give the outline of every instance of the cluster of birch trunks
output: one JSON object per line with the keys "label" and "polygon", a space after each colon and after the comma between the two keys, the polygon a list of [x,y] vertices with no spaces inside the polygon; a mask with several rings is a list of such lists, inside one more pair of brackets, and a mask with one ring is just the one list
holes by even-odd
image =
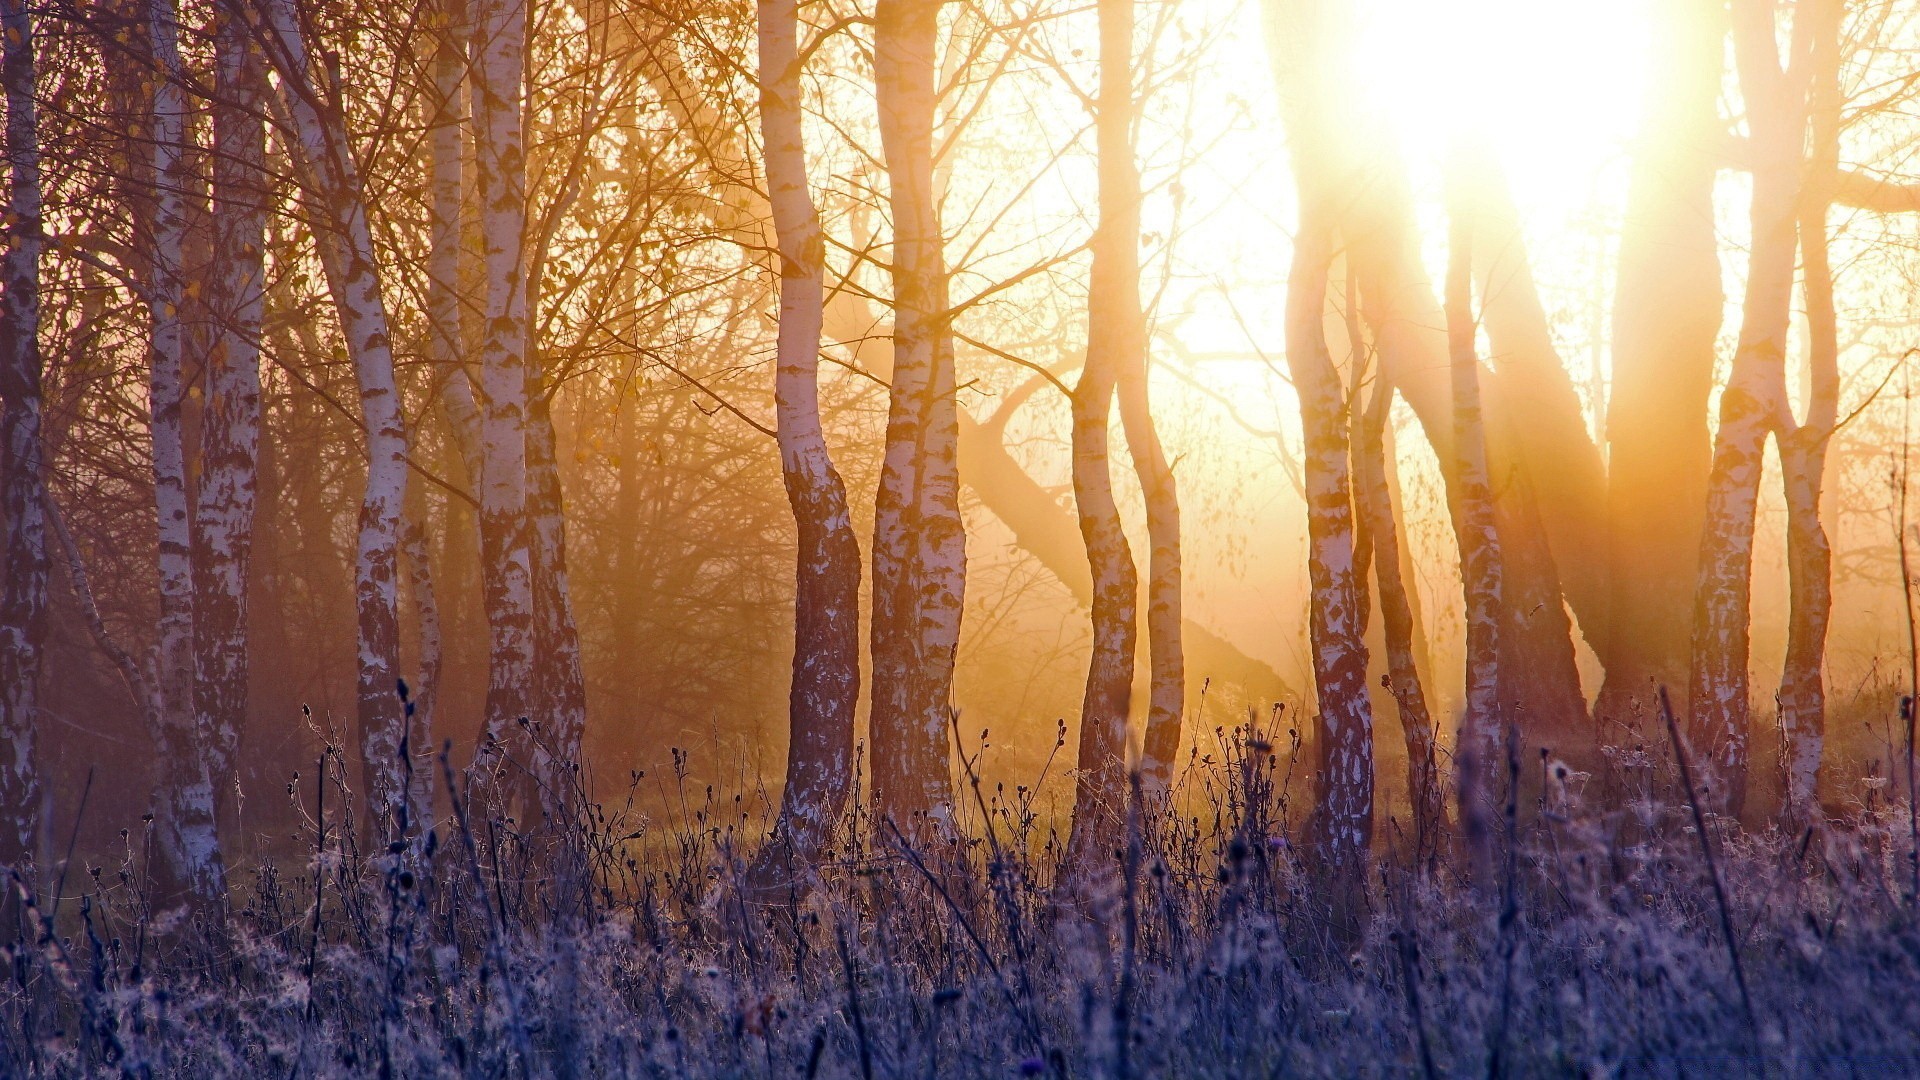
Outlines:
{"label": "cluster of birch trunks", "polygon": [[[551,316],[588,272],[554,252],[594,241],[568,210],[614,180],[591,152],[542,166],[536,200],[528,164],[556,106],[534,107],[538,38],[565,22],[587,72],[571,115],[617,127],[644,95],[702,151],[681,167],[716,195],[694,209],[765,272],[756,300],[776,310],[772,428],[795,537],[790,746],[777,824],[749,873],[765,884],[816,857],[845,816],[862,762],[872,815],[915,843],[955,822],[953,681],[968,579],[964,484],[1082,604],[1091,622],[1066,867],[1091,873],[1110,862],[1134,801],[1166,798],[1197,684],[1217,677],[1278,694],[1262,668],[1183,613],[1177,471],[1154,423],[1136,126],[1151,79],[1135,0],[997,7],[922,0],[643,5],[434,0],[401,19],[414,77],[403,100],[374,100],[353,67],[375,20],[304,0],[2,0],[8,208],[0,312],[0,514],[6,526],[0,617],[0,863],[46,864],[51,824],[40,770],[49,592],[65,588],[152,736],[154,879],[163,898],[218,905],[249,691],[251,557],[261,529],[262,380],[278,344],[330,320],[358,400],[328,403],[354,419],[364,465],[354,544],[356,784],[368,850],[401,850],[435,822],[442,642],[423,503],[428,492],[472,509],[486,634],[484,730],[457,770],[487,809],[560,828],[584,803],[580,757],[589,716],[552,401],[565,367]],[[1743,812],[1750,762],[1750,584],[1765,447],[1777,445],[1788,517],[1792,617],[1780,701],[1789,817],[1810,813],[1821,756],[1832,557],[1820,510],[1827,451],[1841,418],[1828,214],[1836,204],[1885,215],[1920,209],[1920,191],[1841,167],[1845,70],[1873,41],[1844,0],[1675,0],[1650,20],[1650,85],[1619,248],[1606,445],[1595,441],[1553,337],[1500,169],[1464,142],[1447,165],[1448,271],[1437,287],[1423,266],[1408,171],[1357,112],[1350,4],[1266,0],[1265,23],[1298,214],[1284,306],[1284,356],[1299,403],[1309,550],[1314,847],[1332,867],[1359,867],[1374,844],[1376,756],[1366,623],[1377,609],[1416,834],[1430,846],[1508,742],[1587,759],[1673,694],[1717,811]],[[1060,17],[1097,23],[1097,89],[1086,95],[1098,161],[1085,296],[1086,344],[1070,397],[1072,505],[1081,545],[1060,543],[1062,508],[961,403],[954,320],[982,297],[955,298],[939,170],[957,125],[941,101],[997,40],[1004,65],[1033,26]],[[96,563],[50,492],[41,344],[89,313],[43,309],[41,283],[58,263],[140,313],[146,374],[145,433],[153,620],[135,631],[102,617]],[[1451,757],[1427,698],[1387,434],[1396,397],[1410,407],[1442,467],[1467,611],[1466,707]],[[822,42],[851,34],[870,61],[881,235],[856,254],[891,285],[869,294],[833,277],[806,132]],[[858,372],[886,388],[888,408],[870,532],[860,527],[822,418],[820,360],[858,337]],[[1717,175],[1749,173],[1751,231],[1736,353],[1710,418],[1724,296],[1713,210]],[[1128,544],[1110,449],[1115,409],[1144,506],[1146,553]],[[1797,416],[1787,388],[1789,322],[1796,294],[1807,315],[1811,385]],[[403,112],[418,126],[409,190],[369,147]],[[43,208],[43,183],[104,167],[96,205]],[[424,416],[449,431],[460,475],[447,477],[416,446]],[[1576,668],[1575,622],[1606,671],[1590,709]],[[758,48],[690,66],[679,44],[729,36]],[[304,236],[321,282],[291,283],[288,236]],[[1743,122],[1736,138],[1721,107],[1728,55]],[[417,237],[391,239],[394,201],[417,208]],[[669,258],[656,246],[604,252],[606,258]]]}

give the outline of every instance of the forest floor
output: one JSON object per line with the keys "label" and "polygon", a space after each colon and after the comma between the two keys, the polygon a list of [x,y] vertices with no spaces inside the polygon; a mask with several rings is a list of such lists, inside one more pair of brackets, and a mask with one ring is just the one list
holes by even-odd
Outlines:
{"label": "forest floor", "polygon": [[969,829],[911,851],[858,816],[806,886],[747,894],[741,887],[742,845],[725,796],[688,794],[689,813],[669,828],[618,804],[587,806],[571,829],[515,834],[510,822],[452,818],[417,849],[362,855],[347,830],[309,826],[307,852],[233,867],[233,907],[218,918],[154,912],[131,854],[120,867],[76,859],[42,895],[20,888],[0,1005],[0,1076],[1063,1077],[1920,1075],[1920,868],[1910,805],[1874,802],[1796,830],[1709,822],[1704,840],[1667,770],[1651,758],[1607,799],[1562,797],[1497,814],[1485,848],[1473,854],[1453,831],[1425,854],[1390,822],[1360,883],[1341,890],[1311,859],[1273,752],[1243,732],[1226,755],[1186,776],[1179,810],[1132,823],[1110,871],[1069,902],[1053,889],[1061,846],[1025,796],[980,792]]}

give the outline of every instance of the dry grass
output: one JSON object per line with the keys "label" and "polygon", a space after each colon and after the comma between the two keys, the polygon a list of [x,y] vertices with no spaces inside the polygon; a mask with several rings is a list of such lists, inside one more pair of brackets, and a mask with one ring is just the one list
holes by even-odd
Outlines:
{"label": "dry grass", "polygon": [[[449,819],[419,851],[362,855],[337,821],[306,821],[309,847],[295,869],[254,866],[222,928],[156,916],[143,897],[132,843],[116,867],[75,860],[59,902],[32,898],[0,998],[0,1074],[34,1076],[851,1076],[855,1077],[1545,1075],[1891,1075],[1920,1073],[1920,947],[1905,804],[1875,803],[1796,835],[1709,823],[1736,951],[1731,954],[1691,813],[1666,761],[1614,796],[1524,807],[1493,864],[1501,881],[1467,882],[1462,857],[1409,866],[1397,826],[1388,823],[1358,912],[1331,911],[1319,872],[1300,854],[1281,776],[1296,764],[1241,731],[1213,763],[1192,766],[1179,809],[1136,824],[1102,894],[1085,906],[1058,905],[1050,893],[1059,849],[1019,794],[981,792],[967,833],[909,852],[884,827],[856,818],[810,889],[747,899],[731,887],[743,856],[729,798],[707,792],[674,827],[651,830],[631,805],[587,806],[566,831]],[[1751,1014],[1733,976],[1736,954],[1750,990]]]}

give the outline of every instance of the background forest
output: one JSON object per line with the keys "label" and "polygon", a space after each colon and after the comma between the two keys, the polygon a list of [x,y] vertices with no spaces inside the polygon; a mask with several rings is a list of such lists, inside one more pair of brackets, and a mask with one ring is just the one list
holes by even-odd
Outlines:
{"label": "background forest", "polygon": [[1915,527],[1908,507],[1920,204],[1920,8],[1903,0],[1673,0],[1605,5],[1384,0],[846,0],[317,3],[306,0],[0,0],[7,242],[0,271],[0,946],[0,1072],[30,1074],[891,1075],[1626,1074],[1916,1072],[1920,820],[1914,813]]}

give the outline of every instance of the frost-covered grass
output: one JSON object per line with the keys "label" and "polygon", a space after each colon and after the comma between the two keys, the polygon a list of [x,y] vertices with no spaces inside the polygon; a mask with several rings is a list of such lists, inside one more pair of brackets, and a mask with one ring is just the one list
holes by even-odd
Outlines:
{"label": "frost-covered grass", "polygon": [[908,853],[870,821],[855,818],[811,889],[745,896],[733,886],[745,854],[721,796],[689,797],[689,816],[663,827],[621,804],[587,807],[572,828],[519,835],[508,821],[444,822],[423,851],[362,856],[338,821],[308,823],[305,855],[235,871],[235,906],[222,927],[153,913],[140,895],[138,867],[77,864],[25,913],[28,926],[55,929],[15,940],[0,1003],[0,1075],[271,1076],[1132,1076],[1611,1075],[1909,1075],[1920,1073],[1920,941],[1907,805],[1872,800],[1808,830],[1709,828],[1728,905],[1724,923],[1687,805],[1652,755],[1612,798],[1551,796],[1496,832],[1490,880],[1466,881],[1470,859],[1451,850],[1416,865],[1399,826],[1385,821],[1363,895],[1339,910],[1276,780],[1291,764],[1252,739],[1229,737],[1230,751],[1186,776],[1178,809],[1135,823],[1100,896],[1083,906],[1057,904],[1051,890],[1059,847],[1023,797],[981,792],[967,830]]}

